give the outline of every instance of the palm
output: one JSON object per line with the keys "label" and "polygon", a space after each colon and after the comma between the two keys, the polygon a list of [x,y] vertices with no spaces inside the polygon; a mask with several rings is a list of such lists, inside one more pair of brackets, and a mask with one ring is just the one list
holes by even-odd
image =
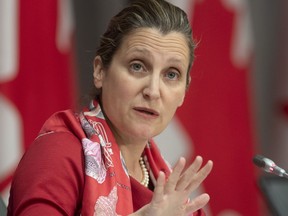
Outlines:
{"label": "palm", "polygon": [[140,215],[158,216],[165,215],[178,216],[182,216],[187,215],[201,208],[206,205],[209,200],[209,194],[203,194],[190,201],[189,200],[189,196],[203,181],[208,175],[212,169],[213,164],[209,160],[204,167],[200,169],[202,162],[202,157],[196,157],[195,161],[190,165],[186,171],[183,171],[185,164],[185,158],[180,158],[168,179],[166,183],[165,177],[163,172],[160,172],[157,181],[155,188],[153,197],[151,203],[145,206],[139,211]]}

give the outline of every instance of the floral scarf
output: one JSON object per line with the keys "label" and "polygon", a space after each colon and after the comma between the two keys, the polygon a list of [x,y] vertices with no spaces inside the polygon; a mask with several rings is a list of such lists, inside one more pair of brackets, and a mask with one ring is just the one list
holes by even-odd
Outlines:
{"label": "floral scarf", "polygon": [[[79,133],[85,157],[85,182],[81,215],[85,216],[100,215],[106,216],[127,215],[134,212],[143,205],[151,201],[152,193],[149,189],[141,185],[135,180],[129,177],[125,162],[112,133],[106,121],[99,105],[96,101],[92,101],[89,108],[86,108],[77,116],[85,133]],[[150,174],[150,178],[154,184],[160,170],[169,175],[170,170],[153,141],[151,140],[147,145],[143,153],[144,160]],[[132,198],[137,195],[137,199]],[[148,197],[142,197],[143,195]]]}

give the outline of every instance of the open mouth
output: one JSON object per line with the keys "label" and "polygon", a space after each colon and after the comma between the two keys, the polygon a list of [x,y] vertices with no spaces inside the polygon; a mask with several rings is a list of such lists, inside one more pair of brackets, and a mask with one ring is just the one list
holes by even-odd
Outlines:
{"label": "open mouth", "polygon": [[158,116],[159,114],[155,111],[150,109],[144,108],[135,108],[136,111],[146,114],[153,116]]}

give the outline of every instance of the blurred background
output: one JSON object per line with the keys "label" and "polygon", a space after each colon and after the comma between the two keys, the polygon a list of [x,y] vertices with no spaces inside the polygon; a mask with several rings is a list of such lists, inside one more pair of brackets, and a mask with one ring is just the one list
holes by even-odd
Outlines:
{"label": "blurred background", "polygon": [[[255,154],[265,155],[282,167],[288,170],[288,10],[288,1],[281,0],[170,0],[174,4],[185,10],[190,18],[194,37],[198,44],[195,61],[191,71],[192,82],[184,104],[178,111],[175,117],[164,133],[155,138],[163,154],[172,165],[181,154],[191,162],[196,155],[202,155],[206,161],[210,159],[214,161],[214,170],[197,192],[207,191],[212,198],[206,209],[208,216],[229,216],[274,215],[268,200],[259,184],[259,179],[264,173],[252,164],[252,159]],[[8,202],[9,188],[13,173],[21,157],[36,136],[45,120],[53,113],[59,110],[79,107],[83,104],[92,87],[93,59],[99,43],[99,37],[104,32],[110,18],[127,4],[130,0],[88,0],[84,1],[56,0],[43,1],[31,0],[0,0],[0,190],[1,196]]]}

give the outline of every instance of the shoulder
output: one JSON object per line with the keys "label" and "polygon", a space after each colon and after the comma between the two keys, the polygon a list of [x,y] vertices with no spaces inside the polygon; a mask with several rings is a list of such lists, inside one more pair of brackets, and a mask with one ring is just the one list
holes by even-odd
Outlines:
{"label": "shoulder", "polygon": [[[38,137],[30,146],[25,153],[21,160],[17,169],[20,173],[23,171],[27,172],[27,169],[34,173],[45,172],[51,173],[51,171],[55,172],[59,172],[58,174],[69,171],[80,174],[81,176],[82,171],[84,176],[84,156],[82,148],[81,141],[75,136],[69,132],[49,132],[51,133],[44,134]],[[70,167],[73,166],[73,168]]]}
{"label": "shoulder", "polygon": [[32,151],[39,151],[52,152],[57,155],[59,154],[76,153],[76,154],[81,152],[82,150],[81,140],[72,133],[68,131],[52,131],[40,135],[36,138],[29,148],[27,152]]}
{"label": "shoulder", "polygon": [[74,151],[78,151],[82,149],[81,142],[81,140],[76,136],[72,133],[68,131],[51,131],[49,132],[43,133],[38,136],[31,144],[28,148],[25,153],[25,155],[36,151],[36,152],[40,153],[44,151],[46,152],[46,154],[50,152],[56,154],[56,155],[61,154],[65,154],[66,151],[58,152],[58,151],[62,150],[66,150],[70,152],[71,153]]}
{"label": "shoulder", "polygon": [[11,187],[9,205],[11,211],[19,212],[28,210],[31,211],[50,211],[54,213],[50,215],[59,215],[54,212],[63,211],[68,212],[71,216],[81,204],[84,182],[84,157],[80,141],[74,134],[67,132],[51,132],[38,137],[31,145],[22,158],[15,173]]}

